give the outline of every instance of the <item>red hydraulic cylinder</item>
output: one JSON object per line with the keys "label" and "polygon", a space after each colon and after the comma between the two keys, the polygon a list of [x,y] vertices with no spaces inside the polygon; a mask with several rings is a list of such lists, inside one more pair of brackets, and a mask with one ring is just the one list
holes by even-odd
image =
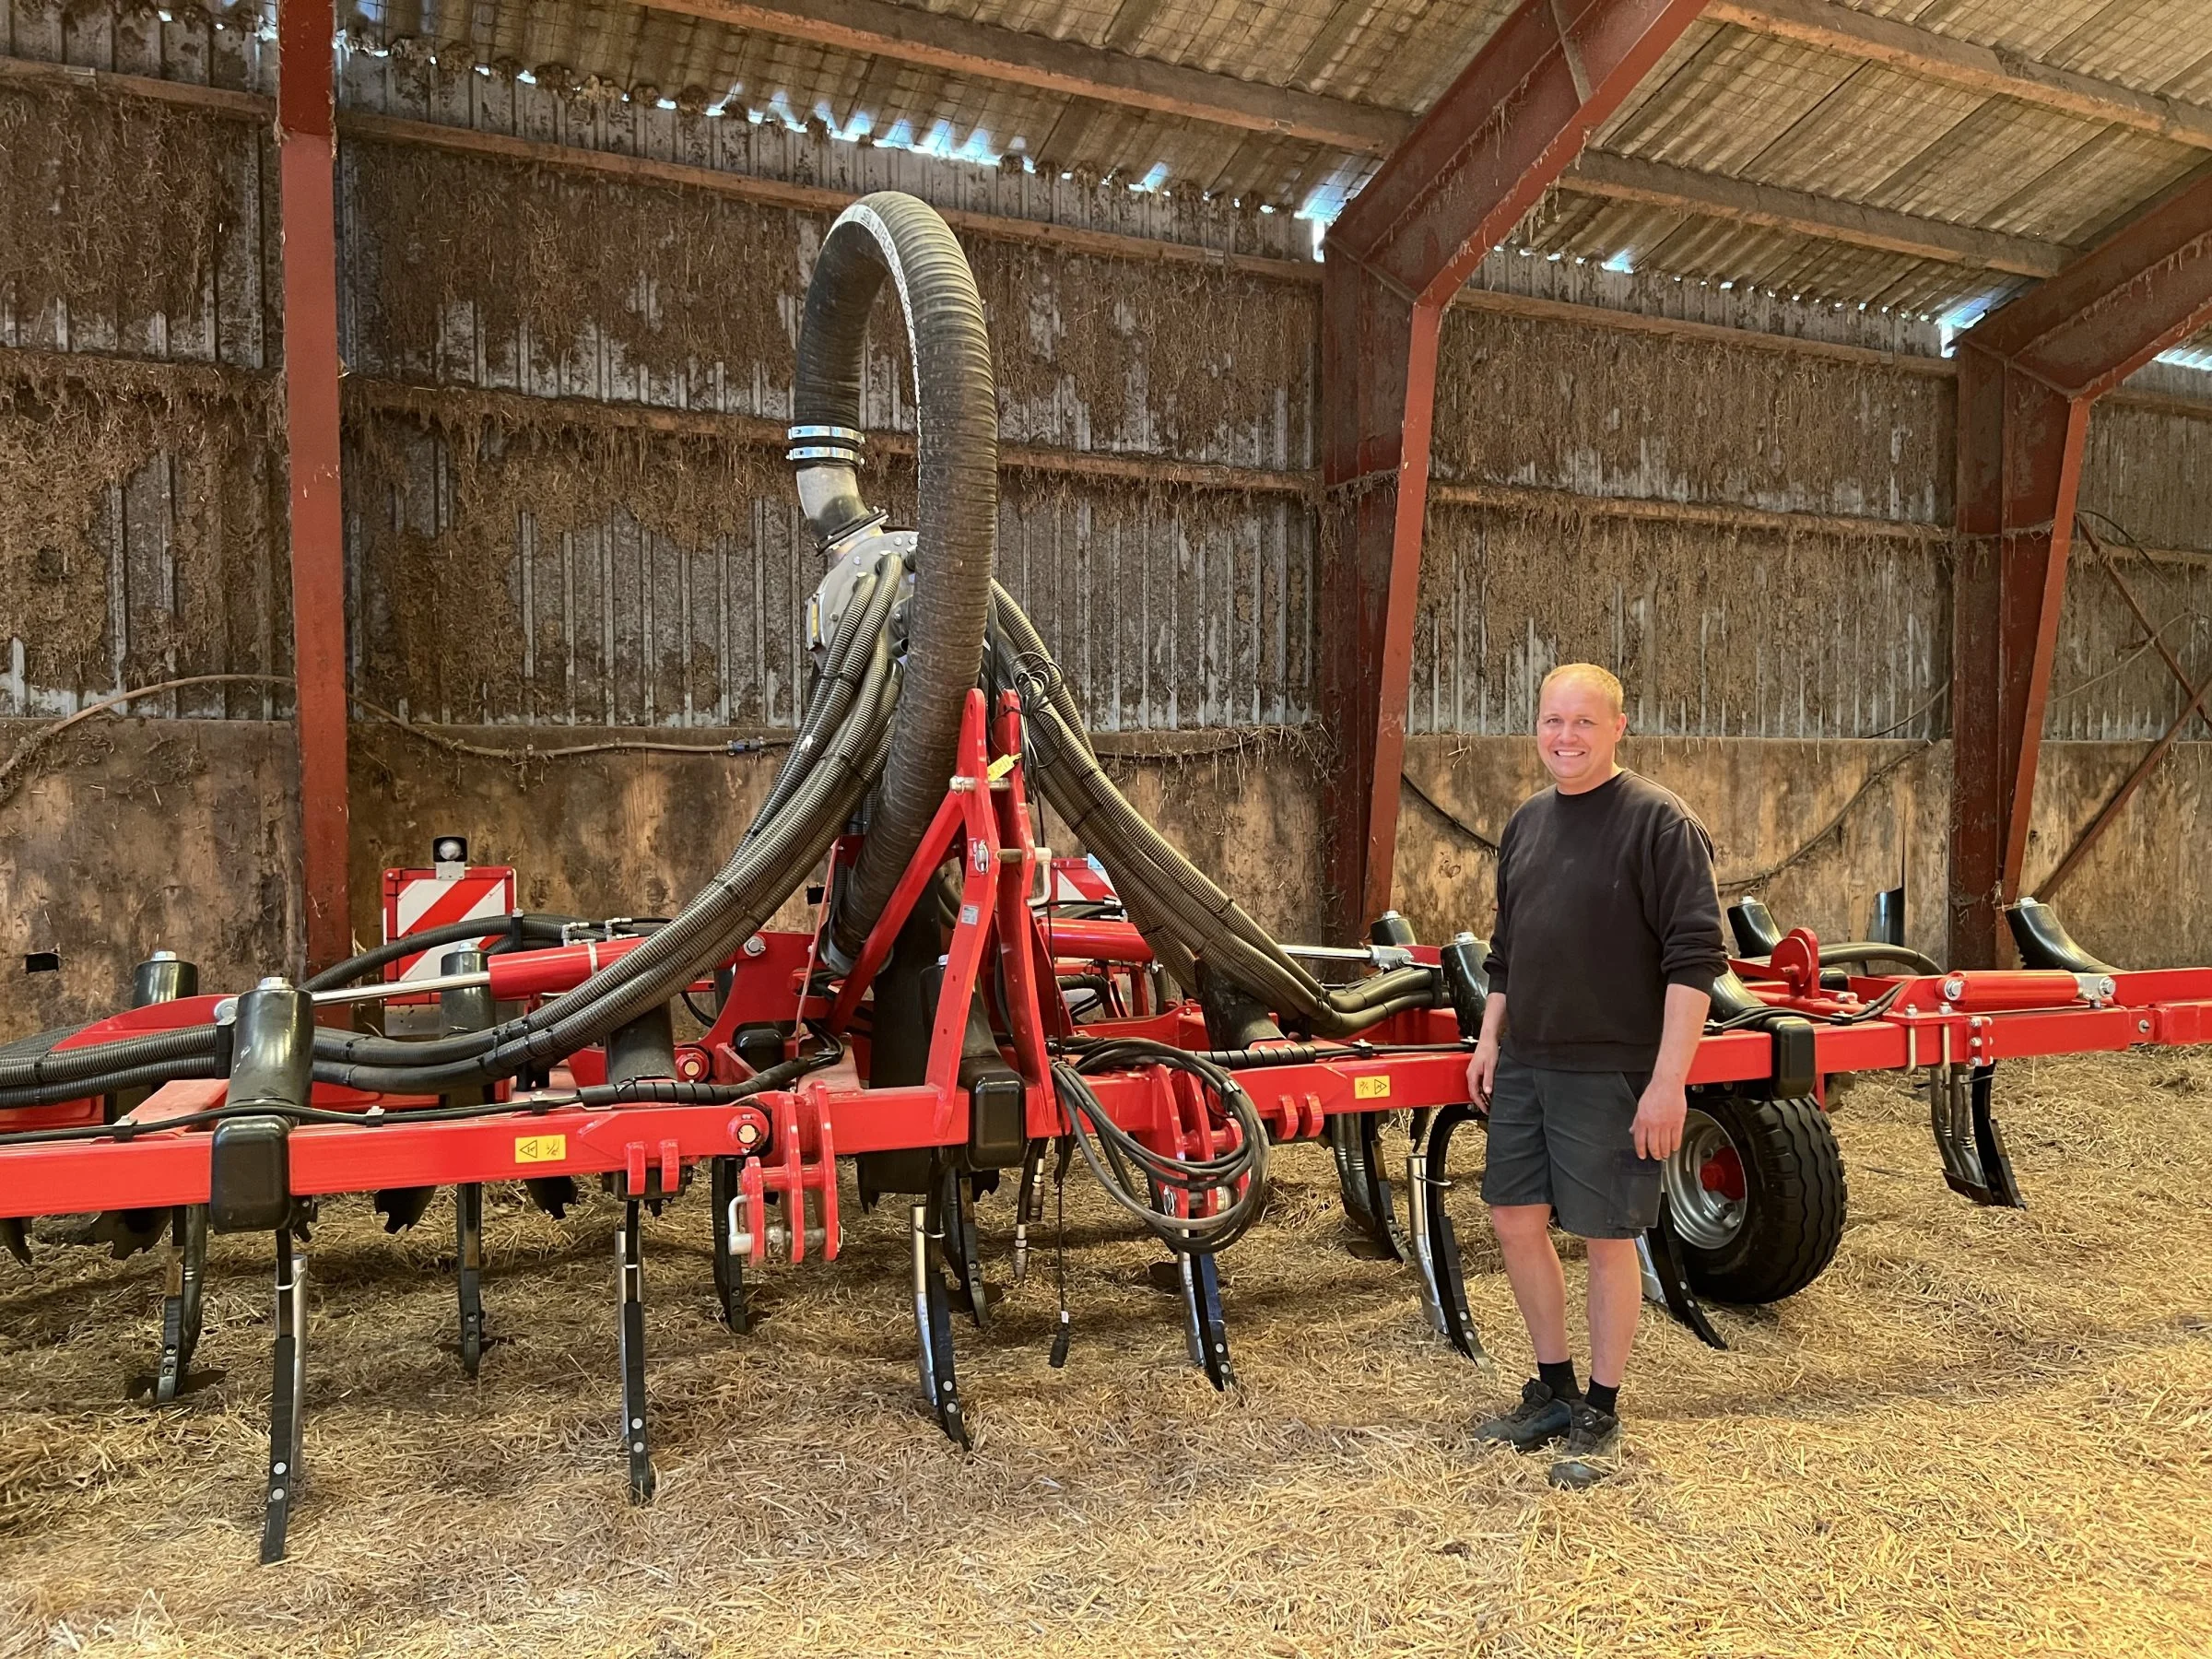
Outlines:
{"label": "red hydraulic cylinder", "polygon": [[1101,919],[1065,919],[1047,917],[1042,924],[1044,937],[1056,960],[1099,960],[1127,963],[1151,962],[1154,953],[1133,924]]}

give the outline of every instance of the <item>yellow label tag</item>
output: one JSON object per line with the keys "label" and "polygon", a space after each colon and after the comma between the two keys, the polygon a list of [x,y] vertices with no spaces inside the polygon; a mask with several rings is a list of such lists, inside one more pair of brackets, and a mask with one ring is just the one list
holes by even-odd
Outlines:
{"label": "yellow label tag", "polygon": [[994,782],[1006,777],[1015,763],[1015,757],[1011,755],[1003,755],[990,762],[987,770],[989,778]]}
{"label": "yellow label tag", "polygon": [[1386,1075],[1374,1075],[1354,1078],[1355,1098],[1363,1100],[1390,1098],[1392,1092],[1390,1077]]}
{"label": "yellow label tag", "polygon": [[561,1161],[567,1158],[565,1135],[542,1135],[518,1137],[515,1143],[514,1161],[518,1164],[527,1164]]}

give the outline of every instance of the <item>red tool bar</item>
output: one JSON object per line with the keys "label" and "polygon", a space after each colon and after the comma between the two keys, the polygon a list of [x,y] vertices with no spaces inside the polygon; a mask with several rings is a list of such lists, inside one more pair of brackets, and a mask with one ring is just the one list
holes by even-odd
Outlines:
{"label": "red tool bar", "polygon": [[2193,967],[2174,969],[2114,972],[2116,1001],[2128,1004],[2212,1001],[2212,969]]}
{"label": "red tool bar", "polygon": [[[1264,1114],[1277,1114],[1294,1104],[1311,1112],[1316,1100],[1322,1113],[1444,1106],[1467,1101],[1468,1053],[1439,1053],[1321,1061],[1297,1065],[1241,1068],[1234,1076]],[[1168,1085],[1164,1074],[1156,1070],[1089,1076],[1087,1080],[1115,1123],[1135,1132],[1153,1127]]]}
{"label": "red tool bar", "polygon": [[[735,1107],[638,1106],[609,1109],[571,1108],[447,1123],[392,1122],[376,1127],[302,1126],[289,1135],[290,1188],[299,1195],[613,1171],[629,1167],[632,1147],[648,1147],[655,1158],[671,1143],[682,1159],[755,1155],[768,1144],[770,1122],[763,1109],[749,1101]],[[0,1148],[0,1217],[206,1204],[209,1194],[210,1137],[203,1133],[161,1133],[125,1142],[84,1142]]]}
{"label": "red tool bar", "polygon": [[[1954,1038],[1952,1061],[1977,1064],[2006,1059],[2102,1052],[2119,1052],[2150,1039],[2146,1011],[2125,1007],[2092,1008],[2085,1007],[1983,1015],[1977,1029],[1969,1018],[1965,1039]],[[1939,1058],[1924,1050],[1917,1059],[1924,1065]]]}

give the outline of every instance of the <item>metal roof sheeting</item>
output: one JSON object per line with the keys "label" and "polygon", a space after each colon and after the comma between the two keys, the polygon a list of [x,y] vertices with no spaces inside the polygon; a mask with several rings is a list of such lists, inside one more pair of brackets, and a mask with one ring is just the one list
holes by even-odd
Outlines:
{"label": "metal roof sheeting", "polygon": [[[1135,187],[1220,193],[1326,219],[1376,163],[1337,149],[793,40],[613,0],[360,0],[348,18],[357,37],[379,46],[436,42],[508,69],[559,69],[591,89],[640,88],[685,102],[730,100],[751,116],[940,155],[1120,180]],[[2170,139],[1956,85],[1730,23],[1695,25],[1596,138],[1597,148],[1646,161],[2068,246],[2080,246],[2205,161],[2204,152]],[[1445,6],[1416,0],[895,0],[914,9],[1412,114],[1441,94],[1512,8],[1511,0]],[[1575,195],[1570,183],[1516,239],[1548,253],[1853,305],[1862,302],[1964,321],[2020,286],[2020,278],[1688,212]],[[2212,0],[1859,0],[1854,10],[2147,92],[2212,104]]]}

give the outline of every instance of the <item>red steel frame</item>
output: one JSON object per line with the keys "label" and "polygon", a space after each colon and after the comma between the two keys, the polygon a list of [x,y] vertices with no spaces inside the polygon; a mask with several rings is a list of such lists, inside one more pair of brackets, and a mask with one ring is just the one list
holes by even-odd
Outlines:
{"label": "red steel frame", "polygon": [[[908,912],[946,860],[958,857],[964,882],[924,1082],[868,1088],[865,1036],[839,1065],[735,1104],[584,1106],[509,1096],[510,1112],[465,1122],[410,1121],[409,1110],[437,1102],[316,1086],[313,1103],[333,1110],[384,1109],[376,1124],[300,1125],[290,1134],[292,1190],[303,1195],[554,1175],[621,1174],[629,1195],[674,1191],[684,1166],[712,1158],[740,1159],[755,1256],[765,1252],[764,1193],[810,1205],[830,1257],[839,1250],[836,1159],[842,1154],[965,1144],[969,1102],[957,1079],[971,994],[982,983],[1009,1035],[1006,1056],[1027,1084],[1027,1133],[1039,1138],[1067,1128],[1049,1077],[1052,1038],[1134,1034],[1194,1050],[1209,1046],[1195,1004],[1114,1020],[1071,1022],[1053,978],[1061,967],[1143,968],[1151,953],[1133,925],[1108,921],[1056,922],[1030,904],[1046,854],[1035,842],[1020,764],[1018,711],[1006,699],[988,745],[982,693],[971,693],[955,775],[931,830],[842,984],[817,985],[820,934],[768,933],[732,958],[733,987],[714,1028],[677,1052],[678,1077],[735,1083],[752,1074],[732,1044],[741,1023],[808,1019],[846,1030]],[[1780,1008],[1832,1015],[1853,1012],[1888,990],[1898,994],[1881,1018],[1814,1029],[1817,1074],[1974,1065],[2033,1055],[2212,1041],[2212,968],[2116,973],[2111,996],[2090,1003],[2075,975],[2053,971],[1852,980],[1849,996],[1820,987],[1818,941],[1800,930],[1766,963],[1736,963],[1759,996]],[[0,1218],[205,1203],[209,1188],[209,1140],[202,1126],[163,1127],[163,1122],[220,1104],[220,1080],[171,1084],[131,1114],[129,1139],[0,1147]],[[1399,1015],[1368,1033],[1370,1047],[1239,1074],[1273,1135],[1316,1139],[1331,1115],[1465,1103],[1467,1060],[1453,1015],[1430,1010]],[[1113,1120],[1164,1152],[1210,1156],[1231,1131],[1180,1077],[1154,1067],[1095,1076],[1091,1088]],[[629,937],[493,958],[491,993],[503,1001],[568,991],[642,941]],[[1764,1030],[1704,1037],[1689,1077],[1693,1084],[1755,1083],[1772,1075],[1774,1041]],[[213,1018],[218,997],[204,996],[131,1010],[84,1030],[68,1046]],[[0,1132],[100,1120],[99,1100],[0,1114]],[[604,1062],[591,1050],[569,1062],[575,1082],[599,1081]],[[806,1250],[805,1226],[787,1229],[794,1261]]]}
{"label": "red steel frame", "polygon": [[1957,509],[1960,545],[1953,588],[1953,811],[1950,838],[1949,960],[1961,967],[1991,967],[2001,958],[2001,907],[2018,897],[2090,408],[2094,401],[2155,356],[2212,321],[2212,175],[2155,206],[2047,282],[2001,308],[1959,338]]}
{"label": "red steel frame", "polygon": [[335,17],[331,0],[279,0],[277,131],[282,238],[283,349],[306,949],[311,972],[350,954],[345,591],[342,514],[335,185],[334,59]]}
{"label": "red steel frame", "polygon": [[1324,797],[1329,885],[1338,925],[1351,933],[1389,906],[1441,314],[1453,295],[1571,162],[1587,140],[1703,10],[1706,0],[1524,0],[1349,205],[1326,234],[1323,290],[1324,615],[1350,620],[1324,630],[1322,704],[1339,752]]}

